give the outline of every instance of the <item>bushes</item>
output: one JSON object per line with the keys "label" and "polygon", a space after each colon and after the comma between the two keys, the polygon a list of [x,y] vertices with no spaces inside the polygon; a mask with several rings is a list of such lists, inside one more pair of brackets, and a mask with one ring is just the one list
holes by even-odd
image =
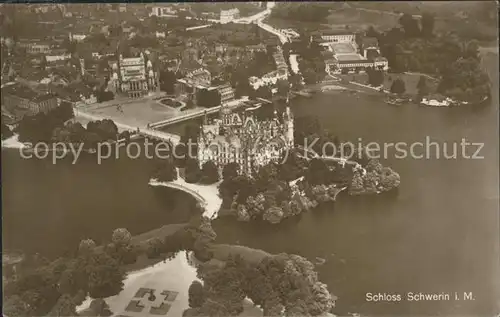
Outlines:
{"label": "bushes", "polygon": [[205,300],[204,296],[203,285],[198,281],[193,281],[188,290],[189,298],[189,307],[194,308],[198,308],[202,306],[202,305]]}
{"label": "bushes", "polygon": [[215,183],[219,181],[219,171],[217,167],[213,161],[207,161],[207,162],[203,164],[201,172],[201,178],[200,182],[203,184],[211,184]]}

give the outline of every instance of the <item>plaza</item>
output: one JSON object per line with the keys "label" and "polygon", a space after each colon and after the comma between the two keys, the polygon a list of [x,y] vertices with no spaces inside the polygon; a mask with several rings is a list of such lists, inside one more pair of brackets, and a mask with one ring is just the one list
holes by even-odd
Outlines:
{"label": "plaza", "polygon": [[161,121],[173,118],[180,115],[184,115],[204,109],[204,108],[195,107],[191,109],[184,110],[184,107],[179,107],[169,106],[166,102],[162,103],[161,100],[166,99],[165,97],[145,97],[138,99],[132,99],[114,100],[81,108],[77,108],[74,114],[78,116],[79,111],[98,117],[107,118],[125,125],[136,127],[146,127],[150,124]]}

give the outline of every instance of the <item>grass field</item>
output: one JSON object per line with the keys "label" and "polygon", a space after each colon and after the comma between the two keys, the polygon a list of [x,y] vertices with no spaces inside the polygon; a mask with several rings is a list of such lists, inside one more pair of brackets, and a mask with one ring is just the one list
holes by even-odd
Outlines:
{"label": "grass field", "polygon": [[226,261],[231,253],[233,256],[237,254],[250,263],[255,264],[259,263],[266,257],[272,255],[264,251],[257,249],[253,249],[248,247],[237,245],[220,244],[216,244],[210,249],[213,253],[214,259],[221,261]]}
{"label": "grass field", "polygon": [[389,29],[397,25],[399,17],[397,15],[393,15],[377,12],[370,12],[357,10],[353,8],[343,8],[331,12],[331,13],[327,18],[328,24],[333,28],[347,28],[352,31],[359,31],[368,29],[371,25],[379,29]]}

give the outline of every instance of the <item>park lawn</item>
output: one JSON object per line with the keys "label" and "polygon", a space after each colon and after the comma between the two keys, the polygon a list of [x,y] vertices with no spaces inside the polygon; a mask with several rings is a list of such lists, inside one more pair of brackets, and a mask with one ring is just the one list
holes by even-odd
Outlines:
{"label": "park lawn", "polygon": [[211,251],[213,252],[213,258],[220,261],[227,261],[229,255],[240,255],[246,262],[254,264],[258,264],[265,258],[272,255],[271,254],[259,249],[254,249],[249,247],[237,245],[221,244],[216,244],[211,247]]}
{"label": "park lawn", "polygon": [[354,8],[341,8],[343,9],[332,10],[330,14],[327,18],[328,24],[333,28],[341,28],[348,29],[350,31],[361,31],[366,30],[371,26],[379,30],[384,30],[389,29],[398,25],[399,16],[392,14],[380,12],[376,12],[357,10]]}
{"label": "park lawn", "polygon": [[187,223],[183,223],[179,224],[168,224],[156,229],[151,230],[146,232],[132,237],[132,243],[134,244],[138,244],[149,240],[153,238],[160,238],[158,239],[163,240],[168,236],[169,236],[188,225]]}

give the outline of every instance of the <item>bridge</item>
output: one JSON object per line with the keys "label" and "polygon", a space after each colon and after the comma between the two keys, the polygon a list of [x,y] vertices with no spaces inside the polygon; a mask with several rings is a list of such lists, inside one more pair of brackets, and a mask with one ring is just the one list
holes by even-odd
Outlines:
{"label": "bridge", "polygon": [[166,141],[170,142],[174,145],[177,145],[180,141],[180,136],[173,134],[161,131],[155,130],[150,127],[135,127],[115,121],[111,118],[107,118],[103,116],[82,112],[79,108],[78,111],[75,111],[75,118],[82,118],[86,120],[94,121],[108,119],[113,120],[118,128],[119,131],[128,131],[134,133],[135,135],[139,135],[153,139],[161,141]]}
{"label": "bridge", "polygon": [[199,110],[187,113],[186,114],[167,119],[153,123],[149,124],[149,128],[159,128],[167,126],[185,121],[192,119],[219,112],[222,106],[225,106],[231,109],[240,107],[242,102],[247,101],[249,98],[242,98],[225,104],[210,108],[204,109]]}

